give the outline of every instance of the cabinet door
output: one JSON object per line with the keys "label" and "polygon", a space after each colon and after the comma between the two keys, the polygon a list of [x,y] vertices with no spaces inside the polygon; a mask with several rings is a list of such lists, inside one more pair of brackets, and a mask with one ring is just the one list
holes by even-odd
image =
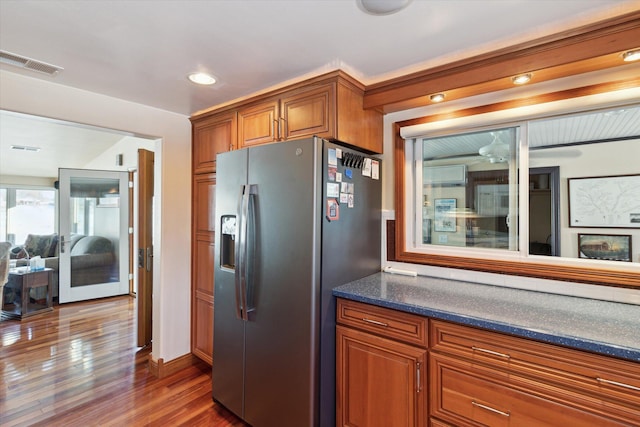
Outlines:
{"label": "cabinet door", "polygon": [[279,129],[281,138],[285,140],[309,137],[315,135],[326,138],[337,137],[335,127],[336,106],[335,103],[335,88],[334,84],[320,86],[321,87],[286,97],[281,98],[282,115]]}
{"label": "cabinet door", "polygon": [[236,146],[237,136],[237,121],[235,112],[216,115],[199,120],[193,122],[193,145],[192,149],[193,161],[193,170],[194,174],[215,172],[216,168],[216,157],[218,153],[225,152],[231,150]]}
{"label": "cabinet door", "polygon": [[426,365],[427,355],[426,350],[407,345],[342,326],[337,326],[336,331],[337,358],[336,362],[337,412],[337,427],[348,426],[391,427],[424,426],[427,402],[426,393]]}
{"label": "cabinet door", "polygon": [[192,267],[191,300],[192,304],[191,325],[192,329],[191,340],[192,353],[206,362],[212,364],[213,342],[213,312],[214,290],[214,258],[215,218],[214,214],[215,208],[215,188],[216,182],[214,174],[194,175],[193,190],[193,200]]}
{"label": "cabinet door", "polygon": [[279,100],[273,99],[239,110],[238,113],[238,136],[240,148],[250,146],[273,142],[278,140],[279,112]]}

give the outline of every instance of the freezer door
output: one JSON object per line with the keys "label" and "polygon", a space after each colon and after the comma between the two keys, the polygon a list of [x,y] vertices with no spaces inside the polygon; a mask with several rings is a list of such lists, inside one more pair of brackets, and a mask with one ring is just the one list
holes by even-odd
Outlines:
{"label": "freezer door", "polygon": [[[319,172],[320,144],[313,139],[306,139],[250,148],[248,184],[254,185],[254,225],[250,225],[249,242],[253,247],[249,252],[249,287],[248,294],[253,308],[246,323],[245,408],[245,420],[254,427],[284,426],[311,426],[316,425],[318,312],[319,274],[319,199],[320,191]],[[214,354],[214,367],[217,362]]]}
{"label": "freezer door", "polygon": [[215,218],[216,222],[214,276],[215,280],[214,301],[212,392],[213,398],[238,416],[243,417],[244,371],[244,322],[237,316],[238,302],[236,297],[235,274],[235,246],[238,216],[238,204],[241,192],[247,182],[247,171],[248,155],[246,149],[217,155],[216,205]]}

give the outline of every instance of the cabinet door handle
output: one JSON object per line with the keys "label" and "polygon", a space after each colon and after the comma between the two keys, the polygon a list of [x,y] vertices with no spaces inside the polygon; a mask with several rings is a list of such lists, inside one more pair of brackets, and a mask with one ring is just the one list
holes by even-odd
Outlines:
{"label": "cabinet door handle", "polygon": [[508,412],[504,412],[494,408],[472,401],[472,405],[498,414],[503,416],[510,417],[510,413]]}
{"label": "cabinet door handle", "polygon": [[510,355],[508,354],[498,352],[478,347],[474,346],[471,346],[472,350],[493,355],[504,358],[509,359],[510,359]]}
{"label": "cabinet door handle", "polygon": [[386,327],[390,326],[386,323],[382,322],[366,318],[362,318],[363,321],[368,323],[380,326]]}
{"label": "cabinet door handle", "polygon": [[417,392],[419,393],[421,390],[421,364],[422,363],[418,362],[416,364],[416,370]]}
{"label": "cabinet door handle", "polygon": [[638,387],[627,384],[614,381],[605,379],[599,377],[595,379],[599,382],[613,385],[633,390],[640,391],[640,387]]}

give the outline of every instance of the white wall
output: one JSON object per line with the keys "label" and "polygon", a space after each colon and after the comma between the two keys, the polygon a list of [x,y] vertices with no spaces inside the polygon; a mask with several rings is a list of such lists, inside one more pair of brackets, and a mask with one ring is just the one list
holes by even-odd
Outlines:
{"label": "white wall", "polygon": [[[137,169],[138,165],[137,158],[137,150],[140,148],[150,151],[155,151],[157,147],[161,147],[162,141],[154,138],[152,139],[128,136],[124,136],[121,140],[94,159],[86,164],[83,168],[88,169],[104,170],[123,171],[127,171],[131,168]],[[123,154],[123,164],[120,166],[116,165],[116,154]]]}
{"label": "white wall", "polygon": [[190,183],[191,163],[191,128],[188,117],[158,109],[64,86],[44,80],[35,79],[0,70],[0,108],[8,110],[97,126],[158,138],[162,141],[155,151],[156,169],[156,189],[154,229],[155,255],[154,262],[153,347],[152,358],[168,361],[190,352],[190,249],[191,187]]}

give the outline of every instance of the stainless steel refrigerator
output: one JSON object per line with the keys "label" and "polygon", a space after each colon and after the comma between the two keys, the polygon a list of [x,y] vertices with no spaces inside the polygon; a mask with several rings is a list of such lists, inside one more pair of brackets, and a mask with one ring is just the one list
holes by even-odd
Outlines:
{"label": "stainless steel refrigerator", "polygon": [[381,239],[381,164],[376,157],[315,137],[307,139],[253,147],[217,155],[214,320],[213,369],[212,373],[213,399],[255,427],[335,426],[335,301],[331,289],[342,284],[380,271]]}

